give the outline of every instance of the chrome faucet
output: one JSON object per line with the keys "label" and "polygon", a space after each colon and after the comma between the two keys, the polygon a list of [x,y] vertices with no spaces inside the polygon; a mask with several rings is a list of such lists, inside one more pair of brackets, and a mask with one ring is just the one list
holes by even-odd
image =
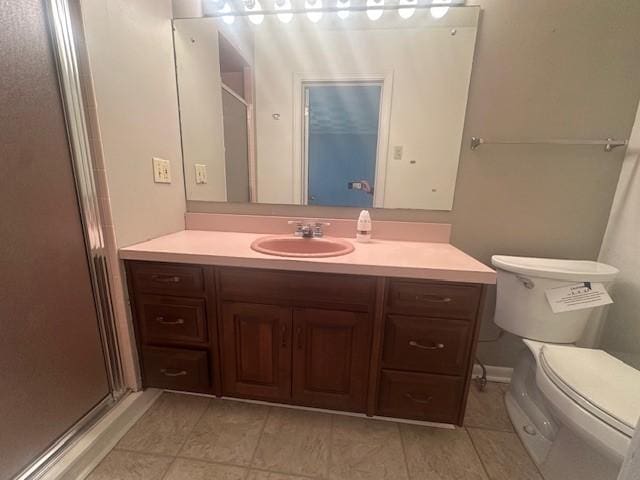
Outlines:
{"label": "chrome faucet", "polygon": [[294,235],[298,237],[309,238],[317,238],[321,237],[325,234],[322,229],[326,226],[330,226],[330,223],[326,222],[315,221],[301,220],[292,220],[287,222],[288,224],[297,226],[295,231]]}

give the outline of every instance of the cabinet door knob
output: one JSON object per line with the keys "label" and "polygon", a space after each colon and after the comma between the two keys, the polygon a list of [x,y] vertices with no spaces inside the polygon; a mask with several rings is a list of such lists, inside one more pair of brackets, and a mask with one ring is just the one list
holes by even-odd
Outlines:
{"label": "cabinet door knob", "polygon": [[430,345],[425,345],[417,341],[413,340],[412,340],[408,342],[409,346],[420,349],[425,350],[435,350],[444,349],[445,345],[441,343],[433,343]]}
{"label": "cabinet door knob", "polygon": [[160,372],[164,375],[168,377],[171,377],[186,376],[188,372],[186,370],[168,369],[161,369]]}
{"label": "cabinet door knob", "polygon": [[412,402],[425,405],[430,403],[432,401],[433,397],[434,396],[428,396],[424,398],[418,398],[411,393],[407,393],[406,392],[405,397],[412,401]]}
{"label": "cabinet door knob", "polygon": [[185,323],[185,320],[181,318],[178,318],[174,320],[167,320],[163,317],[162,316],[158,316],[155,320],[159,323],[163,325],[181,325]]}

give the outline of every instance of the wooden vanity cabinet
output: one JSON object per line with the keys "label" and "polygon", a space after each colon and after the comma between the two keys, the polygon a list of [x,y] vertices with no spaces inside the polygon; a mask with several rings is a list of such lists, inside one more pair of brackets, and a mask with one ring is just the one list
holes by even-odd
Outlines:
{"label": "wooden vanity cabinet", "polygon": [[216,394],[221,394],[219,371],[215,286],[213,271],[211,267],[138,261],[126,261],[126,270],[137,343],[140,359],[143,386]]}
{"label": "wooden vanity cabinet", "polygon": [[332,310],[295,308],[293,312],[293,326],[294,330],[292,399],[297,403],[322,408],[361,412],[365,412],[371,342],[371,318],[369,313]]}
{"label": "wooden vanity cabinet", "polygon": [[384,311],[384,332],[382,344],[382,359],[376,410],[379,416],[402,417],[444,423],[462,424],[473,363],[473,356],[479,328],[479,317],[484,288],[480,285],[396,279],[389,279],[386,291]]}
{"label": "wooden vanity cabinet", "polygon": [[322,408],[454,424],[462,424],[471,373],[483,293],[482,285],[349,275],[128,261],[127,271],[144,386],[167,388]]}
{"label": "wooden vanity cabinet", "polygon": [[289,401],[291,393],[292,312],[290,308],[273,305],[256,304],[235,302],[223,302],[221,308],[222,312],[221,333],[222,340],[221,345],[222,359],[224,366],[222,377],[224,394],[230,396],[243,396],[264,400]]}
{"label": "wooden vanity cabinet", "polygon": [[217,284],[221,306],[221,344],[224,394],[332,409],[365,412],[371,341],[372,303],[375,293],[375,278],[359,276],[233,268],[219,268],[217,272]]}

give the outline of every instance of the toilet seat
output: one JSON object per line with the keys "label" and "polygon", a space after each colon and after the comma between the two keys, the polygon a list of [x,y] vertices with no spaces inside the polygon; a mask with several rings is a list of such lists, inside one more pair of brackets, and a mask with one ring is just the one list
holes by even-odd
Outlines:
{"label": "toilet seat", "polygon": [[[536,363],[536,384],[557,419],[594,448],[616,462],[622,462],[631,442],[631,437],[611,425],[592,413],[593,409],[589,410],[573,399],[578,398],[575,394],[571,396],[558,386],[565,383],[556,377],[556,381],[552,380],[551,375],[547,371],[553,372],[548,365],[545,369],[542,365],[545,361],[540,358],[543,347],[558,347],[577,348],[569,346],[548,344],[527,339],[522,340],[534,356]],[[573,366],[577,367],[574,361]],[[580,396],[585,400],[584,395]]]}
{"label": "toilet seat", "polygon": [[601,350],[582,348],[572,346],[544,344],[540,350],[539,363],[543,371],[560,390],[588,412],[615,429],[629,437],[632,437],[640,414],[640,372]]}

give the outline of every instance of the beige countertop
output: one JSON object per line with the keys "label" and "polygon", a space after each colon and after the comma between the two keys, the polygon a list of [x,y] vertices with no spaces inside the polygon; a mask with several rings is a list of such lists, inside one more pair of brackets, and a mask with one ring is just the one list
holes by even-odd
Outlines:
{"label": "beige countertop", "polygon": [[355,251],[342,256],[319,258],[298,258],[271,256],[254,251],[250,247],[252,242],[265,234],[218,231],[185,230],[119,249],[120,258],[127,260],[138,260],[286,270],[426,279],[473,283],[493,284],[497,281],[495,271],[448,243],[386,240],[373,240],[369,243],[359,243],[352,239],[347,238],[355,247]]}

